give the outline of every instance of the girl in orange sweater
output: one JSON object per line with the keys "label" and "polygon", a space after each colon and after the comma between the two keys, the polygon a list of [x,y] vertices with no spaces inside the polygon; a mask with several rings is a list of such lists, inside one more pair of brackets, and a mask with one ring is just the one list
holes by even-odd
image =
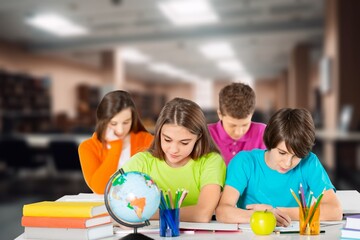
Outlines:
{"label": "girl in orange sweater", "polygon": [[113,173],[118,169],[133,155],[138,152],[146,150],[152,142],[153,137],[144,127],[137,113],[135,105],[129,93],[119,90],[108,93],[104,96],[97,108],[97,122],[95,132],[92,137],[81,143],[79,147],[79,154],[82,170],[86,183],[94,193],[103,194],[107,183]]}

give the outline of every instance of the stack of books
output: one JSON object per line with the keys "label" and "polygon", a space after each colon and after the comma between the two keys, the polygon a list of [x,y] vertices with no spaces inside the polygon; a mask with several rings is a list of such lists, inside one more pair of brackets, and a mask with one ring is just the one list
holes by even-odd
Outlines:
{"label": "stack of books", "polygon": [[113,226],[111,219],[103,202],[71,202],[49,201],[40,202],[24,205],[23,209],[22,226],[25,227],[24,233],[26,239],[45,239],[54,240],[67,239],[90,240],[113,236]]}
{"label": "stack of books", "polygon": [[348,215],[346,218],[346,222],[344,228],[341,229],[341,239],[360,239],[360,215]]}

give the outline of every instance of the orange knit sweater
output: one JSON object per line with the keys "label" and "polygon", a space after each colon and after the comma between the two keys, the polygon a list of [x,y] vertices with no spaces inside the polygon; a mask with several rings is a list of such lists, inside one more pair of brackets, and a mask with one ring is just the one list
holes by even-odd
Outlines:
{"label": "orange knit sweater", "polygon": [[[79,147],[78,151],[82,170],[86,183],[94,193],[100,194],[104,194],[105,188],[108,181],[117,169],[122,149],[122,140],[113,141],[109,143],[111,147],[109,149],[102,144],[97,138],[95,132],[92,137],[82,142]],[[132,157],[135,153],[146,150],[150,145],[154,136],[146,132],[130,133],[130,134],[130,154]]]}

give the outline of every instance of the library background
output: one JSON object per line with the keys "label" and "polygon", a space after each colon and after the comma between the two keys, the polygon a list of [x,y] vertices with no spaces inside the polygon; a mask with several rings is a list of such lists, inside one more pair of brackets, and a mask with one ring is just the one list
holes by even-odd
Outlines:
{"label": "library background", "polygon": [[[95,114],[98,103],[107,92],[120,88],[131,93],[144,123],[149,131],[153,131],[155,122],[163,104],[175,97],[184,97],[197,102],[203,109],[208,122],[218,122],[216,113],[219,89],[232,82],[241,81],[250,84],[256,92],[256,113],[253,120],[266,123],[275,110],[285,107],[304,107],[312,112],[316,126],[316,142],[313,150],[319,157],[337,188],[342,190],[353,189],[360,191],[360,90],[360,27],[360,0],[293,1],[285,0],[248,1],[226,0],[227,4],[208,1],[221,16],[218,23],[205,26],[189,27],[174,26],[153,6],[157,1],[138,4],[138,0],[126,1],[100,1],[90,0],[86,8],[77,0],[53,2],[39,0],[26,2],[15,1],[0,3],[0,140],[0,211],[5,218],[0,221],[0,239],[11,239],[23,232],[20,222],[22,206],[27,203],[43,200],[54,200],[64,195],[90,192],[82,176],[77,151],[79,143],[92,135],[96,121]],[[35,29],[19,20],[38,10],[44,5],[51,9],[61,9],[92,30],[87,35],[76,38],[59,38]],[[220,39],[228,41],[235,51],[232,56],[241,59],[245,69],[251,76],[235,76],[232,71],[221,71],[214,59],[207,59],[196,48]],[[150,62],[137,63],[121,54],[129,46],[149,55],[142,58]],[[180,70],[164,65],[150,66],[155,62],[179,66]],[[197,74],[205,79],[193,77]]]}

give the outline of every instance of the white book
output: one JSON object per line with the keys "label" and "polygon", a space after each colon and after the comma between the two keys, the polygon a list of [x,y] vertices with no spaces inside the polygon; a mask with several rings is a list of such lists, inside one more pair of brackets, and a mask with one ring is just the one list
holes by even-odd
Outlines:
{"label": "white book", "polygon": [[355,229],[360,230],[360,214],[358,215],[350,215],[346,217],[345,229],[346,228],[351,229]]}
{"label": "white book", "polygon": [[77,195],[65,195],[62,197],[56,200],[57,201],[72,201],[72,202],[76,201],[87,202],[87,201],[92,202],[104,202],[104,195],[100,194],[88,193],[81,193]]}
{"label": "white book", "polygon": [[350,214],[360,214],[360,203],[359,205],[360,199],[360,193],[356,190],[337,190],[336,194],[341,204],[343,210],[343,214],[345,215]]}
{"label": "white book", "polygon": [[108,224],[100,225],[88,228],[57,228],[35,227],[25,227],[24,235],[26,239],[31,239],[64,240],[93,240],[101,238],[113,236],[113,223]]}
{"label": "white book", "polygon": [[360,239],[360,230],[352,229],[348,229],[345,228],[341,229],[341,238],[352,239]]}

